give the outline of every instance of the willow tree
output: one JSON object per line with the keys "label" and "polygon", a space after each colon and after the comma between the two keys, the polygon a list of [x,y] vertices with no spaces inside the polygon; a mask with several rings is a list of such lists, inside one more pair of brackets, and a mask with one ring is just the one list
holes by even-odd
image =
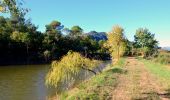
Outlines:
{"label": "willow tree", "polygon": [[117,25],[113,27],[112,32],[111,30],[108,34],[108,39],[105,45],[109,50],[110,53],[112,58],[112,61],[116,62],[120,59],[121,55],[122,57],[124,53],[126,48],[125,38],[124,33],[124,29],[121,27]]}
{"label": "willow tree", "polygon": [[82,56],[82,55],[76,52],[68,52],[68,54],[63,57],[60,61],[53,61],[52,63],[52,67],[48,74],[47,73],[46,80],[46,84],[49,85],[57,87],[59,84],[60,83],[71,80],[72,79],[74,78],[72,77],[78,75],[81,70],[86,70],[91,72],[95,74],[97,73],[94,71],[93,70],[96,65],[98,65],[99,62],[95,60],[91,60]]}

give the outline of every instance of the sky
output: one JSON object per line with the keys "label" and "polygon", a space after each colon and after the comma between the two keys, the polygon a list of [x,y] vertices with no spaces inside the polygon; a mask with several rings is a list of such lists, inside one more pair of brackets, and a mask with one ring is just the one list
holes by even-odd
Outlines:
{"label": "sky", "polygon": [[31,18],[33,23],[38,26],[40,27],[37,29],[43,32],[45,31],[45,25],[50,23],[51,21],[56,20],[61,22],[65,27],[70,28],[75,25],[78,25],[83,28],[85,33],[86,32],[92,31],[94,30],[100,32],[109,32],[113,26],[118,24],[124,28],[126,37],[130,40],[134,40],[133,39],[136,29],[141,28],[148,28],[151,32],[155,34],[156,39],[159,40],[160,46],[164,47],[165,46],[170,46],[170,0],[25,0],[25,2],[24,6],[30,9],[31,9],[27,15],[27,18]]}

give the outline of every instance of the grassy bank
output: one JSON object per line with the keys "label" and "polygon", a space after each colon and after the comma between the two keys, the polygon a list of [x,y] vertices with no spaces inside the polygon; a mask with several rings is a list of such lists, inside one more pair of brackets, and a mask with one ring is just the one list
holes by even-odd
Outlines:
{"label": "grassy bank", "polygon": [[110,100],[112,97],[112,92],[111,92],[118,83],[117,79],[119,75],[125,73],[125,72],[121,67],[125,65],[125,58],[122,58],[118,63],[118,64],[113,66],[111,65],[107,66],[102,73],[100,73],[97,75],[92,77],[91,79],[84,82],[80,84],[76,87],[68,92],[66,92],[59,96],[60,99],[63,100],[95,100],[101,100],[105,99]]}
{"label": "grassy bank", "polygon": [[168,64],[166,65],[170,64],[170,51],[162,51],[164,50],[160,51],[159,52],[158,56],[153,59],[151,59],[155,62],[163,64]]}
{"label": "grassy bank", "polygon": [[161,78],[164,78],[169,80],[170,76],[170,67],[169,69],[166,65],[152,62],[151,61],[143,60],[139,60],[141,61],[146,65],[144,66],[148,66],[145,68],[149,69],[150,72]]}
{"label": "grassy bank", "polygon": [[156,63],[155,62],[142,59],[139,60],[142,61],[145,65],[148,70],[162,82],[164,82],[164,84],[166,84],[169,88],[170,86],[170,67],[168,67],[168,66],[164,64]]}

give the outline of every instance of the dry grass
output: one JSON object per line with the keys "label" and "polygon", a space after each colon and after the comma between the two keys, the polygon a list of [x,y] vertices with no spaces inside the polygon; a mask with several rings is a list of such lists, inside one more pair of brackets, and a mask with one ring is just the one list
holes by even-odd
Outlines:
{"label": "dry grass", "polygon": [[119,83],[113,92],[113,100],[161,100],[166,100],[170,99],[169,97],[162,96],[164,95],[162,94],[168,95],[167,91],[166,90],[165,84],[160,82],[159,79],[158,79],[153,75],[150,72],[143,63],[134,58],[129,58],[128,60],[127,58],[127,63],[125,67],[127,71],[127,74],[122,74],[119,78]]}

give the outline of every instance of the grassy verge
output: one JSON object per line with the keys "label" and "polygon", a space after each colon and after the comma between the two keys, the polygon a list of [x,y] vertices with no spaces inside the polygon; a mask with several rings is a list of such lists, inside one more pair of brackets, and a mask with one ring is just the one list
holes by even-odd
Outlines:
{"label": "grassy verge", "polygon": [[147,69],[159,79],[160,79],[160,81],[167,85],[169,88],[170,86],[170,70],[167,66],[163,64],[157,63],[150,61],[142,59],[139,60],[142,61],[145,65]]}
{"label": "grassy verge", "polygon": [[154,62],[158,62],[162,64],[168,64],[166,65],[170,64],[170,52],[166,51],[160,51],[158,55],[158,56],[153,59]]}
{"label": "grassy verge", "polygon": [[161,78],[164,78],[169,80],[170,76],[170,69],[167,68],[167,66],[162,64],[156,63],[150,61],[144,60],[140,60],[147,66],[147,70],[148,68],[150,72],[151,72],[157,76]]}
{"label": "grassy verge", "polygon": [[125,63],[125,58],[123,58],[114,66],[111,65],[106,68],[103,72],[91,78],[91,79],[84,82],[80,84],[75,88],[71,90],[68,92],[63,93],[59,98],[62,100],[103,100],[105,99],[110,100],[112,97],[112,91],[118,83],[117,79],[119,75],[125,73],[125,71],[121,68]]}

